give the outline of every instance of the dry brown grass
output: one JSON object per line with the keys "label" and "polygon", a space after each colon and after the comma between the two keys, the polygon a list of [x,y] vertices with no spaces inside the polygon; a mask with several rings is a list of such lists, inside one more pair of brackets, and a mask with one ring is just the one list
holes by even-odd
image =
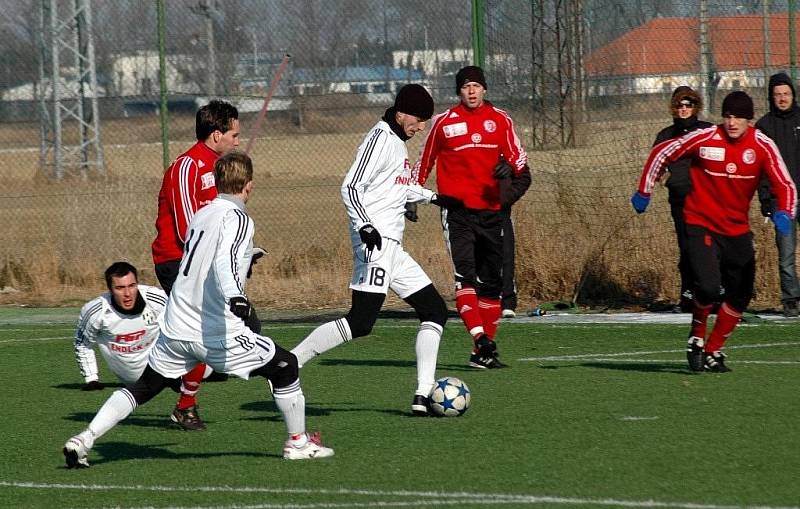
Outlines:
{"label": "dry brown grass", "polygon": [[[580,287],[579,303],[636,303],[677,298],[676,247],[664,189],[657,190],[651,210],[640,218],[631,211],[628,200],[655,132],[665,122],[654,120],[603,121],[581,127],[582,148],[529,153],[534,174],[532,188],[514,210],[518,242],[517,270],[521,309],[545,300],[572,300]],[[82,302],[103,289],[102,270],[113,260],[126,259],[140,267],[142,282],[155,283],[149,247],[155,233],[156,198],[162,174],[158,124],[150,118],[104,123],[105,152],[108,176],[86,182],[74,177],[56,184],[37,177],[38,150],[0,152],[5,175],[4,195],[0,207],[3,235],[0,263],[0,303],[57,304]],[[272,123],[251,152],[256,165],[256,191],[248,208],[257,225],[256,242],[271,253],[257,267],[248,291],[259,305],[277,309],[347,307],[351,259],[345,212],[339,198],[339,185],[366,130],[376,121],[375,111],[345,118],[333,114],[315,113],[314,122],[337,134],[305,134],[288,128],[277,134]],[[446,296],[452,298],[452,267],[444,246],[436,207],[421,207],[420,222],[406,227],[406,246]],[[772,231],[754,215],[758,262],[756,306],[767,306],[779,303],[777,264]],[[0,141],[24,144],[37,143],[32,125],[0,130]],[[172,143],[173,155],[191,145],[191,118],[178,118],[171,125],[171,134],[180,133],[182,141]],[[415,160],[420,140],[414,139],[408,151]],[[149,142],[132,144],[131,139]]]}

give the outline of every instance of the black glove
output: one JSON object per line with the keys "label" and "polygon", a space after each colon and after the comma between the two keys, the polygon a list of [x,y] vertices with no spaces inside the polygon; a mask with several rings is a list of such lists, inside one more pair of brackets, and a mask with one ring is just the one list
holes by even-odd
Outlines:
{"label": "black glove", "polygon": [[416,202],[412,203],[408,201],[405,205],[405,211],[404,215],[407,220],[411,222],[418,222],[417,206],[418,204]]}
{"label": "black glove", "polygon": [[248,279],[252,276],[253,268],[257,263],[259,259],[263,257],[266,253],[266,250],[257,247],[253,249],[253,253],[251,258],[251,262],[248,270],[247,277]]}
{"label": "black glove", "polygon": [[511,178],[513,175],[513,168],[505,159],[501,158],[499,163],[495,166],[493,175],[495,179],[502,179]]}
{"label": "black glove", "polygon": [[104,385],[98,380],[94,380],[89,382],[88,382],[81,387],[82,392],[83,391],[97,391],[102,390],[104,389]]}
{"label": "black glove", "polygon": [[455,209],[464,207],[464,203],[460,199],[445,195],[436,194],[431,200],[431,203],[446,209]]}
{"label": "black glove", "polygon": [[359,233],[361,239],[368,251],[373,251],[376,247],[379,251],[382,247],[382,239],[380,234],[375,227],[370,224],[366,224],[360,228]]}
{"label": "black glove", "polygon": [[249,318],[252,311],[252,307],[250,303],[246,297],[239,296],[230,298],[229,307],[232,313],[243,320],[247,320]]}
{"label": "black glove", "polygon": [[775,211],[776,206],[774,200],[766,200],[761,202],[760,206],[761,210],[762,217],[771,217]]}

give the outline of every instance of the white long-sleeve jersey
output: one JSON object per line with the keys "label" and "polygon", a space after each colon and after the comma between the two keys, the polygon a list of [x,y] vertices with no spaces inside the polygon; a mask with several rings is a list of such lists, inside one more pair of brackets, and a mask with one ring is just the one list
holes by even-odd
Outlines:
{"label": "white long-sleeve jersey", "polygon": [[139,284],[138,290],[145,303],[143,311],[139,314],[131,315],[118,312],[112,305],[110,293],[107,292],[84,305],[80,313],[74,340],[74,352],[80,371],[87,383],[99,379],[98,367],[95,356],[94,347],[99,349],[112,372],[124,383],[131,383],[137,380],[147,365],[149,353],[159,335],[158,317],[162,314],[168,298],[162,289]]}
{"label": "white long-sleeve jersey", "polygon": [[244,322],[229,310],[229,302],[232,297],[240,296],[245,297],[245,283],[253,252],[254,223],[245,210],[244,203],[236,197],[222,194],[196,213],[188,226],[185,247],[177,278],[173,287],[162,321],[162,332],[169,339],[199,342],[207,344],[226,339],[232,339],[243,333],[246,328]]}
{"label": "white long-sleeve jersey", "polygon": [[345,177],[341,189],[341,195],[351,222],[351,238],[354,247],[361,244],[359,229],[369,223],[384,237],[401,243],[405,224],[404,212],[406,202],[420,202],[429,203],[435,193],[422,187],[413,178],[406,145],[391,129],[385,121],[381,120],[372,128],[358,148],[355,160]]}

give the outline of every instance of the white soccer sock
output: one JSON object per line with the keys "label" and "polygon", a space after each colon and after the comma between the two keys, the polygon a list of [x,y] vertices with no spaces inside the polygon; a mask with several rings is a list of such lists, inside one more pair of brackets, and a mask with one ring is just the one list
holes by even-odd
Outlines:
{"label": "white soccer sock", "polygon": [[275,404],[282,413],[286,426],[289,435],[305,434],[305,399],[301,389],[300,390],[298,385],[296,390],[288,394],[281,394],[277,388],[274,396]]}
{"label": "white soccer sock", "polygon": [[352,336],[349,325],[346,319],[342,318],[321,325],[309,334],[301,343],[294,347],[291,351],[298,359],[298,364],[302,369],[303,365],[315,357],[341,344],[351,340]]}
{"label": "white soccer sock", "polygon": [[101,437],[118,423],[128,417],[135,409],[137,405],[133,396],[127,389],[121,389],[116,391],[110,396],[99,410],[83,434],[85,442],[88,448],[92,447],[95,439]]}
{"label": "white soccer sock", "polygon": [[437,323],[427,321],[421,323],[418,330],[416,341],[417,373],[418,385],[416,393],[427,397],[435,382],[435,373],[439,346],[443,328]]}

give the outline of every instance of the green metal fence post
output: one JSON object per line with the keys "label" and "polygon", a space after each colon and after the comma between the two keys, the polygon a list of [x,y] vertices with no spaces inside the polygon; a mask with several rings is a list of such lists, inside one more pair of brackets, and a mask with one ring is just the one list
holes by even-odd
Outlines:
{"label": "green metal fence post", "polygon": [[162,156],[163,168],[166,169],[170,163],[168,127],[167,87],[166,76],[165,45],[166,33],[165,24],[165,7],[164,0],[157,0],[159,64],[160,104],[160,117],[162,140]]}
{"label": "green metal fence post", "polygon": [[473,64],[483,68],[485,63],[485,0],[472,0],[472,38],[473,60]]}

